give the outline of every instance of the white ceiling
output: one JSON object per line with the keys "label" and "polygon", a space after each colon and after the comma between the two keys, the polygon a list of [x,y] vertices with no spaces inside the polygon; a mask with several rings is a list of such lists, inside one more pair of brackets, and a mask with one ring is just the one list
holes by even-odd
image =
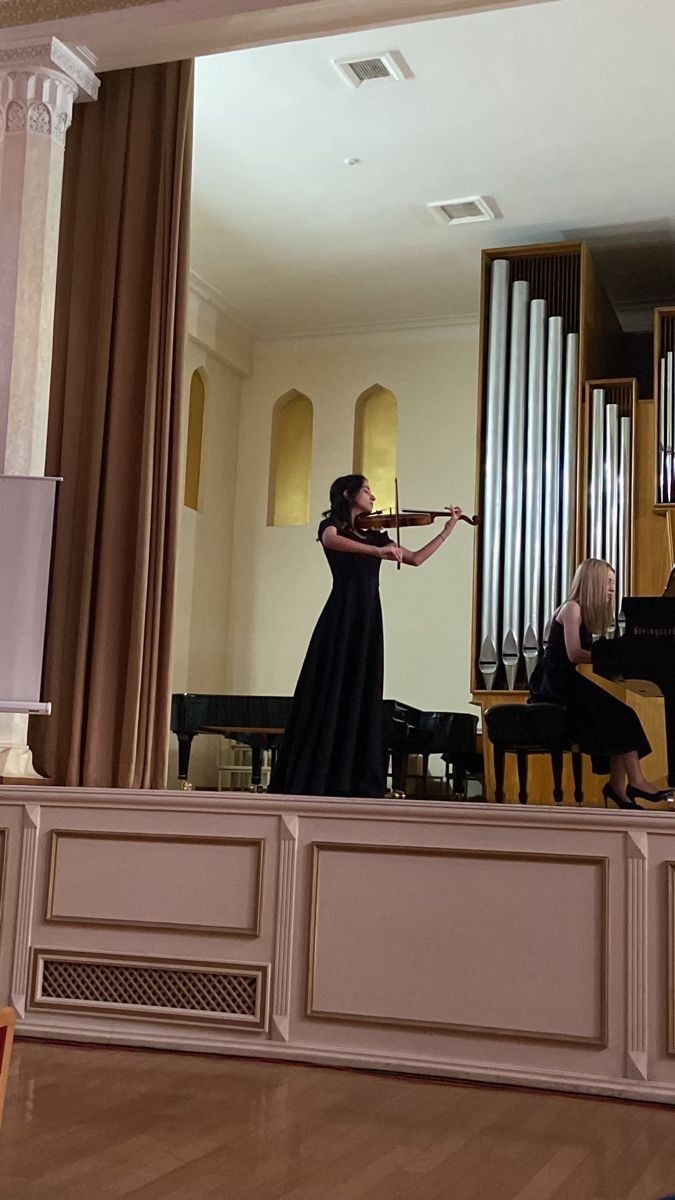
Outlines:
{"label": "white ceiling", "polygon": [[[609,287],[618,302],[647,304],[675,299],[675,70],[675,0],[560,0],[554,3],[240,51],[198,60],[196,77],[192,267],[233,305],[244,322],[260,335],[463,317],[477,312],[481,247],[583,236],[598,246]],[[332,58],[394,50],[402,51],[416,77],[410,81],[350,90],[331,64]],[[444,227],[424,209],[428,202],[477,194],[495,197],[503,217],[495,223]],[[362,160],[357,166],[345,166],[348,156]]]}

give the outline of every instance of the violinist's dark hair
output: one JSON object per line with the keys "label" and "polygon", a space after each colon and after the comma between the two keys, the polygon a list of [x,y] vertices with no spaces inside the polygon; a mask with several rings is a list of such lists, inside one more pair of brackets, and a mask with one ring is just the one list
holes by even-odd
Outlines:
{"label": "violinist's dark hair", "polygon": [[326,518],[335,520],[338,531],[351,528],[351,502],[361,489],[366,481],[366,476],[354,474],[337,478],[330,487],[330,508],[322,515]]}

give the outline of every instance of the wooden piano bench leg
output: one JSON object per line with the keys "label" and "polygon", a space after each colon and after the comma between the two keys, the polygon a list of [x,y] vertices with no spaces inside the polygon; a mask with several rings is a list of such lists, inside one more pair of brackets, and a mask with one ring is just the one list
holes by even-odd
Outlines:
{"label": "wooden piano bench leg", "polygon": [[576,746],[572,748],[572,763],[574,782],[574,795],[575,803],[580,806],[584,804],[583,781],[583,763],[582,754]]}
{"label": "wooden piano bench leg", "polygon": [[496,744],[493,748],[493,755],[495,779],[495,801],[499,803],[504,803],[504,784],[505,754],[504,750]]}
{"label": "wooden piano bench leg", "polygon": [[528,793],[527,789],[528,779],[528,754],[520,749],[517,753],[517,763],[519,786],[519,802],[526,805],[528,801]]}
{"label": "wooden piano bench leg", "polygon": [[563,771],[563,749],[550,750],[553,778],[553,794],[554,802],[557,806],[563,803],[562,773]]}

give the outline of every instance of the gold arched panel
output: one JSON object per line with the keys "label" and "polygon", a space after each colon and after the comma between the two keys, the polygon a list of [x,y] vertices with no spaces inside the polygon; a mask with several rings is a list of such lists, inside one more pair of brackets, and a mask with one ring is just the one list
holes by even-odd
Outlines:
{"label": "gold arched panel", "polygon": [[201,464],[203,428],[205,402],[205,383],[200,370],[195,370],[191,379],[189,401],[187,439],[184,504],[198,511]]}
{"label": "gold arched panel", "polygon": [[354,439],[354,472],[366,476],[376,499],[377,507],[384,509],[395,506],[395,481],[397,469],[398,406],[396,396],[389,390],[376,383],[360,395],[356,403]]}
{"label": "gold arched panel", "polygon": [[313,407],[310,399],[293,388],[277,401],[273,412],[268,501],[268,526],[298,526],[308,524],[309,518],[313,424]]}

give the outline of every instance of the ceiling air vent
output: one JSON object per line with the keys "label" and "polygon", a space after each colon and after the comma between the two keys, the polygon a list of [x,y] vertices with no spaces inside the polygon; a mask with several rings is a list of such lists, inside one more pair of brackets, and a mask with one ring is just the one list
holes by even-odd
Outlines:
{"label": "ceiling air vent", "polygon": [[333,64],[346,82],[355,89],[365,84],[372,84],[393,81],[400,81],[413,78],[413,73],[400,51],[391,51],[382,54],[343,58],[333,60]]}
{"label": "ceiling air vent", "polygon": [[481,221],[496,220],[497,212],[484,197],[476,196],[431,203],[427,207],[445,224],[457,224]]}

